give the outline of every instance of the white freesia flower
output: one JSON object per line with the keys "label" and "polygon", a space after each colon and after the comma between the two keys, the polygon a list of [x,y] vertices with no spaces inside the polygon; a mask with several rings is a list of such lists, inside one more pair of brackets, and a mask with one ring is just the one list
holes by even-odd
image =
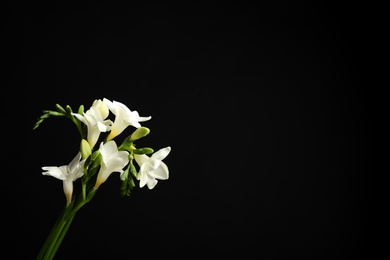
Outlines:
{"label": "white freesia flower", "polygon": [[138,122],[143,122],[151,119],[151,116],[145,117],[140,117],[138,111],[131,111],[127,106],[120,102],[115,101],[111,101],[105,98],[103,100],[107,105],[110,111],[115,115],[115,119],[113,124],[111,127],[111,131],[106,140],[111,140],[117,136],[125,129],[129,126],[133,126],[137,128],[141,127],[141,124]]}
{"label": "white freesia flower", "polygon": [[52,166],[48,166],[42,167],[43,173],[41,174],[54,177],[63,181],[63,187],[66,198],[68,204],[72,201],[73,185],[73,181],[83,176],[84,172],[84,166],[85,160],[80,161],[81,157],[81,153],[79,152],[70,163],[69,165],[65,165],[58,167]]}
{"label": "white freesia flower", "polygon": [[168,146],[157,151],[150,157],[144,154],[140,155],[138,154],[134,154],[134,158],[140,167],[139,171],[137,174],[137,180],[140,180],[139,185],[141,189],[146,183],[149,189],[153,189],[157,183],[157,179],[164,180],[169,179],[169,171],[167,166],[162,160],[171,152],[171,147]]}
{"label": "white freesia flower", "polygon": [[123,169],[129,162],[129,153],[126,151],[118,151],[117,144],[113,141],[109,141],[105,143],[101,142],[99,150],[102,157],[101,166],[97,178],[95,185],[96,190],[102,183],[106,181],[110,174],[114,172],[119,172],[121,175],[124,171]]}
{"label": "white freesia flower", "polygon": [[88,132],[87,136],[87,140],[92,149],[94,147],[99,137],[101,132],[105,132],[109,131],[112,124],[112,121],[108,119],[106,120],[109,114],[109,110],[106,103],[99,99],[94,101],[90,109],[85,112],[81,115],[77,113],[72,113],[76,117],[86,125],[87,125]]}

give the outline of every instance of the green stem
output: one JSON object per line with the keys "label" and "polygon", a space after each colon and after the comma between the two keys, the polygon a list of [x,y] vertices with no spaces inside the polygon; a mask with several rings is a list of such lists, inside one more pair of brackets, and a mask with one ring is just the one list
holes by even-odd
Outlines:
{"label": "green stem", "polygon": [[59,232],[60,224],[63,220],[65,212],[65,210],[64,210],[59,217],[52,228],[49,234],[36,259],[45,259],[45,254],[47,254],[49,246],[52,242],[57,233]]}
{"label": "green stem", "polygon": [[96,190],[92,190],[85,198],[83,194],[80,196],[76,203],[73,202],[66,206],[65,208],[54,225],[46,240],[39,253],[36,260],[51,260],[53,259],[61,244],[77,212],[87,203],[92,199],[96,192]]}
{"label": "green stem", "polygon": [[72,204],[67,205],[57,220],[49,234],[36,259],[39,260],[43,259],[46,260],[53,259],[54,256],[67,232],[72,221],[76,213],[80,207],[78,204],[77,210],[72,210],[73,202]]}
{"label": "green stem", "polygon": [[38,255],[36,259],[52,259],[48,257],[51,255],[51,254],[54,247],[64,228],[67,223],[67,217],[73,206],[73,203],[70,203],[70,204],[66,206],[57,220],[47,238]]}
{"label": "green stem", "polygon": [[62,229],[61,232],[57,238],[57,239],[51,250],[50,254],[49,254],[47,259],[53,259],[55,255],[65,236],[76,214],[76,211],[74,214],[65,221],[65,224]]}
{"label": "green stem", "polygon": [[86,198],[86,183],[83,182],[82,185],[82,197],[84,201]]}
{"label": "green stem", "polygon": [[57,251],[71,224],[78,209],[82,207],[78,204],[76,209],[72,209],[73,203],[66,206],[66,207],[53,227],[47,238],[36,259],[39,260],[51,260],[54,256]]}
{"label": "green stem", "polygon": [[48,260],[53,258],[51,257],[54,257],[55,252],[53,252],[53,248],[54,249],[59,237],[60,237],[64,227],[66,226],[67,222],[63,219],[57,224],[59,224],[57,229],[55,230],[58,232],[55,232],[53,237],[51,237],[51,241],[45,253],[45,255],[43,259]]}

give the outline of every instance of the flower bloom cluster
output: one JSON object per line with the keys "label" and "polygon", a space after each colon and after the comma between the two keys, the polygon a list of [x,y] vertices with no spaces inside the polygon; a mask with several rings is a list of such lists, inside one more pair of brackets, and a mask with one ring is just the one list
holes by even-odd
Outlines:
{"label": "flower bloom cluster", "polygon": [[[150,131],[147,127],[141,126],[141,122],[150,120],[151,116],[143,117],[136,111],[131,111],[127,106],[120,102],[116,101],[111,101],[106,98],[101,99],[96,99],[88,110],[84,111],[84,107],[81,105],[78,112],[74,112],[68,105],[65,110],[61,105],[56,105],[57,111],[45,110],[44,113],[37,122],[33,129],[37,128],[42,121],[50,116],[65,116],[69,118],[76,124],[81,136],[80,148],[75,156],[68,165],[58,166],[48,166],[42,167],[42,174],[54,177],[63,181],[63,187],[66,198],[68,204],[73,201],[73,182],[81,177],[84,197],[90,193],[94,193],[108,178],[112,173],[117,172],[122,182],[121,192],[122,196],[129,196],[131,189],[135,186],[133,178],[139,181],[140,189],[146,185],[149,189],[153,189],[159,180],[165,180],[169,178],[169,171],[167,165],[162,161],[167,157],[171,150],[170,146],[155,151],[150,147],[136,148],[135,141],[148,135]],[[119,146],[114,139],[130,127],[135,130],[123,140]],[[104,133],[105,137],[101,138]]]}

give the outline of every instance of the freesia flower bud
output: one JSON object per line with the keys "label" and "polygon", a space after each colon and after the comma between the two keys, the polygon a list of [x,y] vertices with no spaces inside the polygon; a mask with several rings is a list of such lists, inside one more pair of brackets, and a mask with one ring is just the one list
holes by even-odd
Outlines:
{"label": "freesia flower bud", "polygon": [[82,160],[83,159],[89,158],[88,157],[92,152],[92,150],[88,142],[84,139],[82,139],[81,142],[80,147],[80,151],[82,156]]}
{"label": "freesia flower bud", "polygon": [[150,129],[146,127],[142,127],[142,126],[138,128],[131,134],[130,138],[130,142],[131,140],[132,142],[141,138],[149,134],[150,133]]}
{"label": "freesia flower bud", "polygon": [[82,105],[80,105],[78,110],[78,114],[83,114],[84,112],[84,106]]}
{"label": "freesia flower bud", "polygon": [[143,147],[145,148],[140,148],[136,149],[133,151],[135,155],[136,154],[151,154],[155,151],[153,149],[148,147]]}

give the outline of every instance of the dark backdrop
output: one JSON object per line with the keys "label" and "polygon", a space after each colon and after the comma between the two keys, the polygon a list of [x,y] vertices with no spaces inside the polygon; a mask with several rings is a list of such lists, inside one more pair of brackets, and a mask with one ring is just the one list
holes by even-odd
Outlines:
{"label": "dark backdrop", "polygon": [[67,118],[50,118],[33,132],[32,127],[43,109],[53,109],[56,103],[76,109],[81,103],[88,108],[95,99],[105,98],[122,102],[142,116],[152,116],[152,120],[144,123],[152,132],[142,142],[156,150],[170,145],[173,149],[165,161],[170,171],[170,179],[159,182],[154,190],[136,187],[128,199],[119,196],[120,180],[114,173],[101,188],[93,201],[79,212],[58,253],[57,259],[165,259],[197,257],[234,257],[264,259],[363,259],[369,251],[366,244],[369,228],[367,221],[370,190],[371,141],[367,89],[361,83],[361,52],[360,31],[364,26],[363,8],[355,5],[290,1],[241,3],[228,1],[219,3],[155,4],[89,4],[73,2],[38,4],[34,2],[3,4],[2,54],[4,65],[2,80],[4,165],[1,187],[3,207],[3,250],[13,255],[12,259],[33,259],[65,203],[61,181],[40,174],[42,166],[67,164],[74,156],[79,141],[76,129]]}

